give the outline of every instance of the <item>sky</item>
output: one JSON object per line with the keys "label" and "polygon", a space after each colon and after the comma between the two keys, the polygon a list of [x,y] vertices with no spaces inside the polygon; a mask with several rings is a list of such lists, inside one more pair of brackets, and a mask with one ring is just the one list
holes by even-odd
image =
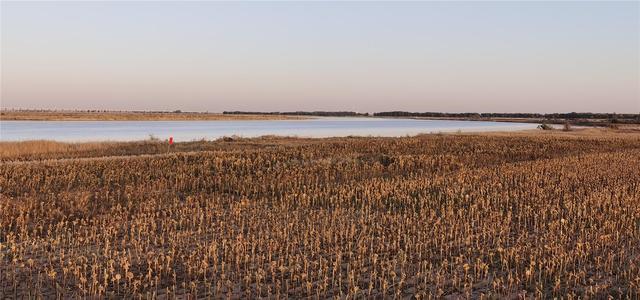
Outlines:
{"label": "sky", "polygon": [[246,2],[124,2],[2,2],[0,6],[0,108],[143,110],[171,110],[220,112],[225,110],[272,111],[312,110],[373,112],[395,110],[422,112],[599,112],[640,113],[640,2]]}

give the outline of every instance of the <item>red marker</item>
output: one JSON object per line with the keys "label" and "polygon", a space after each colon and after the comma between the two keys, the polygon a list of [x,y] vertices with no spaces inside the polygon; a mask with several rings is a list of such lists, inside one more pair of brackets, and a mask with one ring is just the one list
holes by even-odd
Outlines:
{"label": "red marker", "polygon": [[172,145],[173,143],[173,138],[171,135],[169,138],[169,145]]}

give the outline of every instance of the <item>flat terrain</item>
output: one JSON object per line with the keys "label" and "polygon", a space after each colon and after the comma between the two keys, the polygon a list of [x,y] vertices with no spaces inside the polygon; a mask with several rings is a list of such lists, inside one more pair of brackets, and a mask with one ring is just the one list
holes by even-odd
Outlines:
{"label": "flat terrain", "polygon": [[[553,124],[562,125],[568,122],[566,119],[557,119],[535,118],[534,117],[528,118],[502,117],[483,117],[479,118],[465,117],[396,117],[399,118],[407,118],[429,120],[445,120],[468,121],[502,122],[519,123]],[[619,128],[632,127],[636,127],[640,125],[638,120],[624,120],[625,123],[611,123],[611,120],[607,119],[568,119],[569,124],[573,126],[607,127],[615,127]]]}
{"label": "flat terrain", "polygon": [[217,113],[169,112],[87,112],[65,111],[61,112],[51,111],[2,111],[0,114],[0,120],[7,121],[191,121],[242,120],[273,120],[302,119],[307,117],[297,116],[271,115],[232,115]]}
{"label": "flat terrain", "polygon": [[210,142],[177,143],[170,147],[163,142],[68,144],[49,142],[0,143],[0,298],[42,297],[181,298],[280,298],[287,297],[410,298],[521,298],[525,297],[640,298],[640,135],[637,131],[594,130],[541,132],[433,135],[398,138],[291,139],[287,138],[229,139]]}

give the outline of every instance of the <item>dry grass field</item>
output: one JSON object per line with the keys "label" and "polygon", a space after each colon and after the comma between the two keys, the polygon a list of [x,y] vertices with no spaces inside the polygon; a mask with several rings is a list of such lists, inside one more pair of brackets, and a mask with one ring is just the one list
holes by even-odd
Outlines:
{"label": "dry grass field", "polygon": [[177,143],[170,148],[162,142],[67,144],[50,142],[0,143],[0,298],[68,297],[109,298],[333,298],[554,298],[640,298],[640,134],[632,132],[583,131],[577,132],[427,135],[401,138],[290,139],[286,138],[230,139],[211,142]]}

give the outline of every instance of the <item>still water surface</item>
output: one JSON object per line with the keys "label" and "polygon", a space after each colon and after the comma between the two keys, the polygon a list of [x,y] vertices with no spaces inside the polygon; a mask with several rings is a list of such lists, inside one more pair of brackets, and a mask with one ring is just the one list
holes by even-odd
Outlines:
{"label": "still water surface", "polygon": [[366,118],[316,118],[301,120],[217,121],[0,121],[0,141],[38,140],[77,141],[126,141],[147,139],[151,135],[163,139],[173,136],[175,141],[187,141],[203,139],[214,139],[226,136],[256,137],[266,135],[309,137],[376,136],[397,136],[414,135],[422,133],[454,132],[510,131],[536,128],[537,124],[465,121],[400,119]]}

